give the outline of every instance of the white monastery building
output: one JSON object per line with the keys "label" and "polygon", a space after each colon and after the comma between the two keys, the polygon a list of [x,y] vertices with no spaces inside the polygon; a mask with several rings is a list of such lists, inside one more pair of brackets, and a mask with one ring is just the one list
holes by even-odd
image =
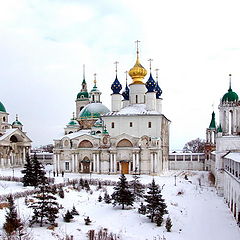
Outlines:
{"label": "white monastery building", "polygon": [[116,63],[116,76],[111,86],[112,91],[111,98],[111,111],[101,103],[101,93],[98,89],[96,83],[96,74],[94,81],[94,88],[88,93],[85,77],[85,73],[82,83],[82,90],[77,94],[76,105],[76,117],[73,117],[64,130],[64,135],[58,139],[54,139],[54,170],[57,172],[67,171],[71,172],[94,173],[109,173],[107,174],[122,173],[126,174],[135,173],[157,175],[168,169],[169,137],[169,127],[170,121],[162,114],[162,92],[158,82],[158,76],[156,76],[156,81],[153,79],[150,65],[150,73],[146,82],[143,81],[148,71],[140,64],[138,51],[135,65],[130,69],[128,73],[132,80],[131,84],[127,84],[127,78],[125,88],[122,92],[122,86],[118,79]]}
{"label": "white monastery building", "polygon": [[0,101],[0,166],[3,167],[8,167],[23,166],[25,162],[26,153],[30,151],[31,143],[32,142],[27,136],[25,132],[23,132],[23,127],[22,123],[18,120],[18,116],[16,116],[16,120],[11,124],[10,124],[8,119],[9,115],[6,111],[6,110],[4,106]]}

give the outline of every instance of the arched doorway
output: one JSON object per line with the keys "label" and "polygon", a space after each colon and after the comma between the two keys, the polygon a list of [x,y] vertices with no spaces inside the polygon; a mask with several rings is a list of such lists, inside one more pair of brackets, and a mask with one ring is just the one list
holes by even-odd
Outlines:
{"label": "arched doorway", "polygon": [[82,172],[85,173],[90,173],[90,161],[88,157],[84,157],[82,161],[81,160],[82,166]]}

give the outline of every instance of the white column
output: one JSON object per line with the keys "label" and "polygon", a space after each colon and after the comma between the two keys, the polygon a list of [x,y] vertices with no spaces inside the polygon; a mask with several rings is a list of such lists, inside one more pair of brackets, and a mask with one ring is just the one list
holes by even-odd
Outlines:
{"label": "white column", "polygon": [[100,165],[99,158],[99,154],[97,152],[96,156],[97,168],[97,172],[100,173]]}
{"label": "white column", "polygon": [[60,164],[60,154],[58,154],[57,157],[57,161],[58,169],[58,173],[61,173]]}
{"label": "white column", "polygon": [[134,152],[132,156],[133,167],[133,171],[135,174],[136,164],[136,158],[135,160],[136,157]]}
{"label": "white column", "polygon": [[72,172],[75,172],[75,155],[76,154],[72,153]]}
{"label": "white column", "polygon": [[110,173],[113,172],[113,155],[114,154],[110,153]]}
{"label": "white column", "polygon": [[95,154],[93,152],[93,172],[96,172],[96,165]]}
{"label": "white column", "polygon": [[153,166],[153,153],[150,153],[150,157],[151,155],[150,160],[150,172],[153,173],[153,169],[154,171]]}
{"label": "white column", "polygon": [[54,154],[53,157],[53,168],[56,174],[57,170],[57,167],[56,154]]}
{"label": "white column", "polygon": [[26,150],[24,146],[23,149],[23,157],[21,165],[22,163],[22,166],[25,162],[26,156]]}
{"label": "white column", "polygon": [[79,172],[78,158],[78,154],[74,154],[75,170],[75,172]]}
{"label": "white column", "polygon": [[157,170],[157,153],[154,153],[154,171],[156,174]]}
{"label": "white column", "polygon": [[139,157],[139,153],[136,153],[135,157],[136,161],[136,165],[138,173],[140,173],[140,166]]}
{"label": "white column", "polygon": [[117,170],[116,154],[117,153],[114,153],[113,156],[113,170],[115,174]]}
{"label": "white column", "polygon": [[1,167],[4,167],[4,160],[5,159],[1,158]]}
{"label": "white column", "polygon": [[128,169],[129,175],[131,171],[131,162],[129,162]]}

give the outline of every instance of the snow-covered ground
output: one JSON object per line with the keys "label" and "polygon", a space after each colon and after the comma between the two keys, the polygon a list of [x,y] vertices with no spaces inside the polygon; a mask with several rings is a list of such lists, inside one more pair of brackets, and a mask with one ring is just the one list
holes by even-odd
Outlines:
{"label": "snow-covered ground", "polygon": [[[240,230],[235,221],[223,198],[217,196],[214,188],[209,186],[207,172],[186,172],[188,176],[188,180],[184,179],[185,172],[169,172],[160,177],[154,177],[156,183],[163,187],[162,193],[167,205],[169,213],[165,218],[169,215],[173,222],[172,232],[168,233],[164,226],[158,227],[145,216],[138,214],[137,209],[140,202],[135,203],[135,206],[122,211],[120,207],[114,207],[110,204],[102,202],[98,202],[99,195],[104,196],[103,190],[96,191],[96,186],[90,186],[93,191],[92,195],[84,190],[78,191],[74,190],[70,187],[65,188],[65,195],[64,199],[58,198],[58,202],[65,208],[60,211],[57,221],[59,225],[54,231],[35,226],[30,231],[35,240],[50,239],[57,239],[54,235],[64,236],[65,234],[74,235],[74,240],[83,239],[87,239],[86,233],[91,229],[107,228],[109,232],[119,234],[123,240],[147,240],[159,239],[164,235],[167,240],[236,240],[240,239]],[[119,175],[113,175],[65,174],[64,179],[60,176],[56,177],[56,182],[61,182],[69,178],[94,178],[114,180],[118,181]],[[29,189],[21,187],[21,183],[0,181],[0,194],[1,194]],[[24,203],[24,199],[17,199],[16,203],[22,219],[29,219],[32,211],[26,207]],[[71,210],[74,204],[80,215],[75,217],[71,223],[64,223],[62,216],[67,210]],[[140,176],[141,183],[150,183],[152,180],[152,176]],[[0,229],[5,221],[5,209],[0,210]],[[0,175],[12,176],[12,169],[0,170]],[[84,223],[84,217],[89,216],[92,221],[91,225],[87,226]],[[15,176],[21,176],[20,170],[15,168],[14,173]],[[110,195],[113,191],[113,187],[105,187]],[[47,166],[47,177],[52,166]],[[176,187],[174,175],[177,175],[176,182]],[[183,192],[179,196],[177,192]],[[128,180],[132,179],[130,174]],[[201,186],[198,185],[201,181]],[[52,171],[50,175],[52,178]]]}

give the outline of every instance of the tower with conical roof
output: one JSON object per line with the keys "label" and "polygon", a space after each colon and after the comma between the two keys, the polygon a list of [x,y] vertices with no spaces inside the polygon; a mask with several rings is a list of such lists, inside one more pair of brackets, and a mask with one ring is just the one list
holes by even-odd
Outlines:
{"label": "tower with conical roof", "polygon": [[117,66],[118,62],[117,61],[114,63],[116,66],[115,71],[116,75],[115,79],[111,86],[111,90],[114,92],[111,94],[112,104],[111,103],[112,109],[110,109],[114,112],[119,111],[121,108],[122,98],[122,94],[121,96],[120,92],[122,88],[122,86],[118,79],[117,72]]}
{"label": "tower with conical roof", "polygon": [[77,94],[77,97],[75,103],[76,101],[76,116],[78,116],[80,112],[89,102],[89,94],[87,88],[87,84],[85,78],[85,65],[83,65],[83,74],[82,87],[81,91]]}
{"label": "tower with conical roof", "polygon": [[146,90],[145,85],[143,81],[144,77],[147,75],[147,71],[141,64],[139,58],[139,50],[138,45],[139,41],[136,41],[137,47],[137,57],[135,65],[129,70],[129,75],[132,79],[132,83],[129,86],[129,96],[130,104],[144,104],[145,102],[145,94]]}
{"label": "tower with conical roof", "polygon": [[236,93],[232,90],[231,81],[231,74],[229,74],[229,87],[228,91],[222,98],[219,105],[220,120],[220,124],[222,128],[222,132],[223,136],[226,135],[238,135],[240,132],[240,123],[238,120],[239,115],[240,117],[239,103],[239,99],[237,93]]}
{"label": "tower with conical roof", "polygon": [[2,103],[0,101],[0,136],[3,135],[6,131],[6,129],[10,128],[10,124],[8,122],[8,115],[9,115],[6,110],[6,109]]}
{"label": "tower with conical roof", "polygon": [[101,103],[101,101],[100,97],[102,93],[101,94],[101,90],[100,92],[97,87],[97,83],[96,76],[97,75],[95,72],[94,77],[94,85],[91,91],[90,92],[90,102],[93,103]]}
{"label": "tower with conical roof", "polygon": [[151,67],[151,65],[152,59],[149,59],[150,65],[150,74],[148,79],[145,85],[147,89],[146,96],[146,109],[150,111],[155,111],[156,109],[156,93],[155,91],[156,83],[152,76]]}

